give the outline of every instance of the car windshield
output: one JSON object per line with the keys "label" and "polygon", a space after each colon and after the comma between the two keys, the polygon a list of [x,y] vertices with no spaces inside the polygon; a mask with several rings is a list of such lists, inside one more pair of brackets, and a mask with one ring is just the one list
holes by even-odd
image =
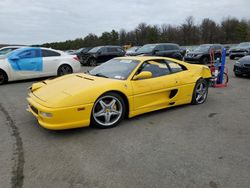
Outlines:
{"label": "car windshield", "polygon": [[139,48],[137,52],[140,53],[148,53],[153,51],[153,50],[156,46],[156,44],[148,44],[146,45],[142,46],[144,47]]}
{"label": "car windshield", "polygon": [[250,47],[250,42],[246,42],[245,43],[241,43],[236,47]]}
{"label": "car windshield", "polygon": [[211,45],[201,45],[197,47],[194,51],[204,52],[208,51]]}
{"label": "car windshield", "polygon": [[135,52],[140,48],[138,47],[132,47],[128,49],[127,52]]}
{"label": "car windshield", "polygon": [[95,53],[99,51],[97,50],[99,50],[103,47],[96,47],[94,48],[89,51],[91,53]]}
{"label": "car windshield", "polygon": [[124,59],[114,59],[110,60],[105,63],[104,63],[90,71],[89,72],[90,75],[98,76],[102,77],[115,79],[122,80],[126,80],[139,63],[140,62],[136,60]]}

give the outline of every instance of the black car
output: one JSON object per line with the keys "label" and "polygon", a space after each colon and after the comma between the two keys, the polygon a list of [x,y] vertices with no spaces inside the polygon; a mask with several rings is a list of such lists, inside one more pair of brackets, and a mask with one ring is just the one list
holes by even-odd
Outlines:
{"label": "black car", "polygon": [[235,76],[239,77],[240,76],[246,75],[250,75],[250,56],[246,56],[242,58],[235,62],[234,69]]}
{"label": "black car", "polygon": [[210,52],[212,51],[214,54],[214,59],[220,58],[221,60],[223,46],[220,44],[202,44],[192,51],[187,53],[187,54],[184,58],[185,61],[192,63],[208,64],[209,63],[211,58],[210,57]]}
{"label": "black car", "polygon": [[84,61],[83,60],[85,55],[88,51],[92,49],[92,47],[83,47],[85,48],[81,48],[71,53],[71,55],[77,55],[79,59],[81,64],[84,64]]}
{"label": "black car", "polygon": [[183,58],[183,50],[180,49],[179,45],[172,43],[159,43],[155,44],[147,44],[138,49],[133,55],[136,56],[140,55],[143,56],[158,56],[174,58],[180,60],[184,59]]}
{"label": "black car", "polygon": [[250,55],[250,42],[245,42],[241,43],[234,48],[231,48],[229,51],[229,56],[231,60],[232,58],[232,60],[237,57],[243,57],[247,55]]}
{"label": "black car", "polygon": [[125,55],[125,51],[119,46],[99,46],[93,48],[83,55],[82,59],[83,63],[84,64],[92,66],[95,66],[99,64],[107,61],[113,58],[117,57],[121,57]]}

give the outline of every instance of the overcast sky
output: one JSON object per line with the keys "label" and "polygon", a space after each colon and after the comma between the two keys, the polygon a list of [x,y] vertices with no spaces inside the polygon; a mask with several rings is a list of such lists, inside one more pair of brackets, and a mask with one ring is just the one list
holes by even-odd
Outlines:
{"label": "overcast sky", "polygon": [[0,43],[25,44],[39,44],[47,42],[61,41],[83,37],[90,33],[94,33],[98,35],[105,31],[110,31],[114,29],[119,31],[122,28],[129,30],[134,29],[139,23],[144,22],[148,24],[156,24],[160,25],[164,23],[177,25],[183,23],[187,16],[193,16],[197,24],[204,18],[210,18],[218,22],[228,16],[235,17],[239,19],[243,18],[250,19],[250,0],[186,0],[96,0],[0,0]]}

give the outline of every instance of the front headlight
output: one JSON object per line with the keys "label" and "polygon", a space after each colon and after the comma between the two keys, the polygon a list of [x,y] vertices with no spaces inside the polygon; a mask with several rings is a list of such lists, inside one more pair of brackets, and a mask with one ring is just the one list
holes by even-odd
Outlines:
{"label": "front headlight", "polygon": [[235,65],[239,66],[243,66],[242,65],[238,60],[237,62],[236,60]]}
{"label": "front headlight", "polygon": [[49,113],[40,111],[40,115],[46,118],[51,118],[53,116],[52,113]]}

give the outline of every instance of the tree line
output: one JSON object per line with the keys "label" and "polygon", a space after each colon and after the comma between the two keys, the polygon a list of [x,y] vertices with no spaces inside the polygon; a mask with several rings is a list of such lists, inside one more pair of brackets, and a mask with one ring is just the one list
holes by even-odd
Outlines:
{"label": "tree line", "polygon": [[99,36],[92,33],[89,34],[83,38],[78,38],[74,40],[69,40],[62,42],[46,43],[41,46],[45,47],[49,47],[60,50],[77,49],[84,47],[93,47],[101,45],[141,45],[139,46],[149,43],[160,43],[169,42],[176,43],[180,45],[196,45],[204,43],[211,43],[232,44],[241,42],[246,41],[250,41],[250,19],[242,19],[240,20],[236,18],[228,17],[224,19],[219,23],[217,23],[211,19],[207,18],[203,19],[200,24],[195,24],[194,19],[191,15],[190,17],[187,17],[183,24],[177,25],[177,26],[168,24],[158,25],[149,25],[145,23],[140,23],[134,30],[128,31],[122,29],[119,31],[112,30],[111,32],[104,32]]}

